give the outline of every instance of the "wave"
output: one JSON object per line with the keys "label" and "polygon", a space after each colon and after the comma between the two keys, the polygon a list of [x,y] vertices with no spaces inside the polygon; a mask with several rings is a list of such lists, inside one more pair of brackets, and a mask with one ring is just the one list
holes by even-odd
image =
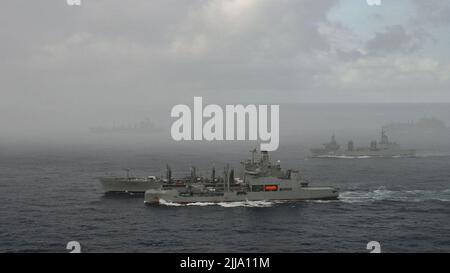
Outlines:
{"label": "wave", "polygon": [[168,201],[167,201],[163,199],[159,199],[159,203],[160,205],[171,206],[183,206],[183,204],[175,203]]}
{"label": "wave", "polygon": [[217,205],[224,207],[270,207],[274,205],[275,203],[276,202],[264,201],[244,201],[240,202],[225,202],[217,203]]}
{"label": "wave", "polygon": [[340,155],[342,156],[336,155],[328,155],[324,156],[319,156],[319,158],[328,158],[345,159],[365,159],[374,158],[371,156],[350,156]]}
{"label": "wave", "polygon": [[315,203],[330,203],[339,202],[339,200],[305,200],[306,202]]}
{"label": "wave", "polygon": [[184,204],[187,206],[208,206],[215,205],[215,203],[209,202],[194,202],[196,203],[192,203]]}
{"label": "wave", "polygon": [[191,203],[183,204],[176,203],[164,200],[165,199],[160,199],[160,203],[161,205],[170,206],[178,206],[176,207],[183,206],[219,206],[228,208],[235,207],[270,207],[277,203],[278,202],[262,201],[251,201],[229,202],[221,202],[217,203],[209,202],[195,202]]}
{"label": "wave", "polygon": [[346,203],[362,203],[380,201],[387,201],[410,202],[439,201],[444,202],[450,202],[450,189],[442,190],[389,190],[382,187],[378,189],[373,191],[348,191],[340,193],[339,200]]}
{"label": "wave", "polygon": [[322,158],[341,159],[360,159],[385,158],[410,158],[415,157],[417,156],[405,155],[401,155],[383,156],[373,156],[367,155],[361,156],[363,155],[358,156],[342,155],[325,155],[323,156],[318,156],[318,158]]}
{"label": "wave", "polygon": [[421,158],[435,157],[442,158],[450,157],[450,153],[446,152],[445,153],[435,152],[421,152],[416,154],[416,157]]}

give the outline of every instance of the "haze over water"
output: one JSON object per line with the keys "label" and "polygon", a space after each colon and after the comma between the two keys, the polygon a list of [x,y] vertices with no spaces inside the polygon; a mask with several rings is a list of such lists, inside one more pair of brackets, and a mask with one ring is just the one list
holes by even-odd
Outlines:
{"label": "haze over water", "polygon": [[[164,132],[155,135],[111,134],[90,134],[87,126],[78,138],[62,138],[39,136],[34,143],[27,138],[19,139],[15,145],[9,145],[0,158],[0,200],[1,210],[0,251],[47,251],[65,252],[65,243],[73,240],[80,241],[84,252],[172,252],[176,251],[221,252],[251,251],[260,252],[314,252],[366,252],[365,246],[370,240],[380,241],[383,252],[450,251],[450,205],[450,159],[445,138],[438,142],[425,139],[416,144],[421,153],[415,158],[308,159],[308,149],[328,141],[331,134],[335,133],[343,145],[351,136],[362,145],[379,137],[379,127],[389,120],[411,120],[425,116],[437,116],[443,120],[449,120],[449,107],[445,105],[338,105],[326,106],[327,112],[314,105],[290,105],[281,109],[281,137],[280,149],[272,154],[272,160],[280,160],[283,167],[300,169],[313,185],[340,187],[340,200],[329,202],[307,202],[293,203],[257,202],[214,205],[208,204],[175,207],[170,204],[159,206],[144,205],[142,196],[105,195],[96,177],[108,174],[125,175],[124,168],[131,168],[134,175],[163,175],[166,162],[170,164],[175,176],[188,175],[190,166],[197,166],[200,174],[208,175],[213,165],[219,170],[228,163],[237,169],[237,176],[241,176],[239,162],[249,157],[248,151],[257,144],[252,142],[226,143],[176,143],[167,138]],[[409,148],[417,141],[412,135],[410,139],[392,139]],[[287,123],[288,118],[294,120],[298,122]]]}

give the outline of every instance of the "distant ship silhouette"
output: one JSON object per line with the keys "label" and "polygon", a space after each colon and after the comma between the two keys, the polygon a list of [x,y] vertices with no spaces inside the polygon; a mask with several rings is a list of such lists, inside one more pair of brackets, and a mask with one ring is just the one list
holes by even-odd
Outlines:
{"label": "distant ship silhouette", "polygon": [[90,132],[93,133],[97,134],[118,133],[132,133],[130,134],[139,133],[154,133],[161,132],[162,130],[163,129],[157,126],[148,118],[146,118],[146,119],[136,124],[130,125],[120,125],[118,126],[114,125],[111,127],[94,127],[90,128]]}
{"label": "distant ship silhouette", "polygon": [[389,132],[396,133],[405,133],[426,132],[439,133],[446,132],[450,132],[450,128],[442,121],[434,117],[429,118],[425,117],[417,121],[409,122],[398,122],[390,123],[384,126]]}

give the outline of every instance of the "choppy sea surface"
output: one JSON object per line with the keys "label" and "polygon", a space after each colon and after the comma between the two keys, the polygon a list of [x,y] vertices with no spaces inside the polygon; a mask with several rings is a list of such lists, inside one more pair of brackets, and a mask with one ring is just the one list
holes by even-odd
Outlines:
{"label": "choppy sea surface", "polygon": [[166,161],[170,163],[176,175],[187,174],[189,166],[196,165],[207,174],[213,163],[218,169],[227,162],[233,162],[235,167],[239,166],[238,162],[248,156],[245,152],[239,153],[154,151],[128,152],[25,153],[10,155],[0,155],[0,252],[68,252],[65,245],[70,241],[79,241],[83,252],[368,252],[365,247],[369,241],[379,241],[383,252],[450,252],[450,157],[430,154],[413,158],[345,158],[307,159],[291,150],[274,154],[274,158],[281,158],[282,165],[288,167],[299,167],[312,184],[339,187],[340,199],[336,201],[310,201],[294,203],[285,203],[265,201],[215,204],[203,203],[180,206],[168,203],[158,206],[144,204],[142,195],[105,195],[96,177],[111,173],[123,175],[123,168],[131,167],[136,175],[163,174]]}

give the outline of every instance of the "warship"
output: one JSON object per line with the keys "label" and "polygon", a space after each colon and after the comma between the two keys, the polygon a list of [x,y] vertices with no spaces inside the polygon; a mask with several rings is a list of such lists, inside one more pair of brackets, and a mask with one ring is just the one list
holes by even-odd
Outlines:
{"label": "warship", "polygon": [[424,117],[417,121],[405,122],[396,122],[390,123],[384,126],[385,129],[394,134],[409,134],[418,135],[423,136],[421,135],[440,134],[447,134],[446,136],[448,137],[448,133],[450,133],[450,129],[445,122],[437,118],[433,117],[428,118]]}
{"label": "warship", "polygon": [[334,135],[332,137],[330,142],[325,144],[323,148],[311,149],[311,153],[312,157],[320,158],[333,157],[412,157],[416,155],[416,151],[412,149],[402,149],[399,144],[389,141],[385,128],[382,128],[381,133],[381,138],[379,142],[375,141],[371,142],[369,147],[355,147],[354,143],[351,139],[348,143],[346,149],[343,149],[337,142]]}
{"label": "warship", "polygon": [[146,118],[146,119],[135,124],[123,125],[116,126],[114,123],[112,127],[95,127],[89,128],[90,132],[94,134],[141,134],[158,133],[162,132],[162,128],[156,126],[150,119]]}
{"label": "warship", "polygon": [[126,176],[124,177],[112,176],[98,177],[98,179],[101,183],[103,190],[108,193],[110,192],[137,193],[143,193],[147,190],[153,188],[160,188],[164,181],[160,178],[156,176],[139,177],[131,176],[130,173],[130,169],[126,169]]}
{"label": "warship", "polygon": [[186,185],[184,189],[150,189],[145,192],[145,203],[150,204],[156,204],[166,202],[183,204],[204,202],[211,203],[250,201],[289,201],[312,200],[327,200],[338,199],[338,189],[331,187],[310,187],[308,181],[296,170],[282,170],[279,162],[275,164],[271,162],[267,151],[261,151],[260,158],[255,161],[255,156],[256,150],[253,150],[251,159],[241,162],[244,170],[244,179],[236,179],[234,176],[234,169],[225,168],[222,182],[209,185],[203,183]]}
{"label": "warship", "polygon": [[130,175],[130,169],[125,169],[126,173],[125,177],[112,176],[98,177],[98,179],[101,183],[103,190],[107,193],[143,193],[147,190],[152,189],[182,189],[189,184],[199,184],[208,185],[218,183],[224,179],[220,177],[216,177],[215,172],[215,168],[212,169],[212,177],[210,178],[197,175],[197,167],[190,167],[190,176],[179,178],[172,178],[172,171],[169,165],[166,165],[166,174],[165,178],[152,175],[145,177],[138,177]]}

